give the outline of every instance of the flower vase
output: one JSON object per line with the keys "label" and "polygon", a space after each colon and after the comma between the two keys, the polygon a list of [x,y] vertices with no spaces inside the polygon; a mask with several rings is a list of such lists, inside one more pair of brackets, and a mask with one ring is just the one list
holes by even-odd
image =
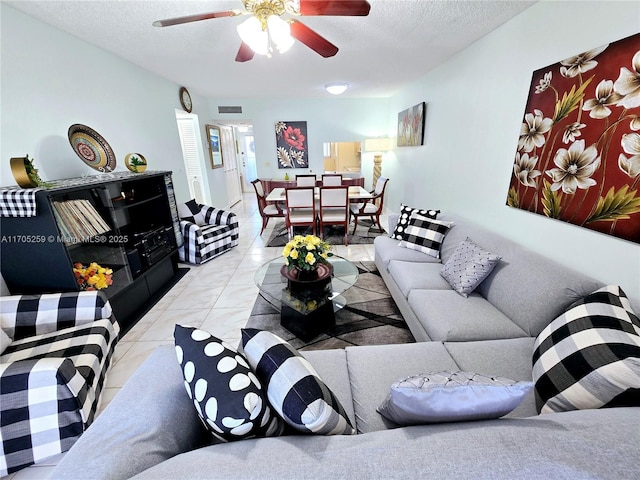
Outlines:
{"label": "flower vase", "polygon": [[318,269],[308,270],[296,269],[297,275],[296,275],[298,280],[304,282],[310,282],[318,279]]}

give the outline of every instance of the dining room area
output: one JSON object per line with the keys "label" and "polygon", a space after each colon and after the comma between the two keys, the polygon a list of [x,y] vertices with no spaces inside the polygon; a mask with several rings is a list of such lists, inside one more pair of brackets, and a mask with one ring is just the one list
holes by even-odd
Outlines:
{"label": "dining room area", "polygon": [[339,174],[325,173],[318,177],[314,174],[300,174],[291,180],[256,179],[252,181],[263,223],[261,235],[271,219],[279,220],[280,224],[273,228],[268,244],[276,246],[291,239],[296,234],[312,234],[336,244],[341,243],[347,246],[351,243],[372,243],[372,238],[385,231],[380,221],[384,206],[384,194],[389,179],[382,177],[376,179],[373,190],[369,191],[364,188],[364,179],[360,177],[343,177]]}

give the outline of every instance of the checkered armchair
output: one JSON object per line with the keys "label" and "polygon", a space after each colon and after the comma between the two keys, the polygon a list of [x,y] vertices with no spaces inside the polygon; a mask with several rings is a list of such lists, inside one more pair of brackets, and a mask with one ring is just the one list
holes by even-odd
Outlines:
{"label": "checkered armchair", "polygon": [[93,291],[35,295],[17,295],[0,297],[0,318],[4,350],[0,354],[0,443],[2,447],[0,459],[0,477],[68,450],[92,422],[99,406],[100,396],[118,337],[120,328],[112,313],[110,304],[102,292]]}
{"label": "checkered armchair", "polygon": [[201,264],[225,252],[238,244],[239,232],[238,216],[232,212],[201,204],[196,204],[192,201],[184,205],[191,207],[191,215],[181,215],[180,223],[184,241],[179,250],[180,261],[195,264]]}

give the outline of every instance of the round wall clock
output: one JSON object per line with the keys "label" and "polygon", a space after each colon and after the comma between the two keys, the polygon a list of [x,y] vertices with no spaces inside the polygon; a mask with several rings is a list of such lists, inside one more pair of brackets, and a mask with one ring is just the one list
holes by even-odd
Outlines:
{"label": "round wall clock", "polygon": [[192,102],[191,97],[188,91],[185,87],[181,87],[179,93],[181,105],[186,112],[191,113],[192,109]]}

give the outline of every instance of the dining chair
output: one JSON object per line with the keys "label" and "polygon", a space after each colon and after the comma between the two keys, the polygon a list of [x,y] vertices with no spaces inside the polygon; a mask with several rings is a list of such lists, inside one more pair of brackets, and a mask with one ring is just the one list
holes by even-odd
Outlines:
{"label": "dining chair", "polygon": [[280,204],[274,203],[269,203],[266,201],[266,197],[261,180],[257,179],[251,182],[254,188],[256,194],[259,211],[262,218],[262,228],[260,234],[261,236],[264,231],[270,218],[284,218],[286,215],[286,210],[281,207]]}
{"label": "dining chair", "polygon": [[299,187],[308,187],[310,186],[315,187],[316,185],[316,176],[312,174],[299,174],[301,175],[296,175],[296,186]]}
{"label": "dining chair", "polygon": [[374,225],[377,224],[379,229],[383,229],[380,223],[380,218],[383,208],[384,194],[389,178],[380,177],[377,181],[374,190],[370,192],[372,198],[368,199],[361,203],[350,203],[350,213],[354,218],[354,228],[353,233],[355,233],[359,217],[370,217]]}
{"label": "dining chair", "polygon": [[350,217],[349,213],[348,186],[322,186],[320,189],[319,224],[320,233],[323,237],[323,227],[326,225],[342,225],[344,228],[344,245],[348,246],[348,225]]}
{"label": "dining chair", "polygon": [[322,185],[325,186],[341,186],[342,184],[342,175],[338,174],[323,174],[322,177]]}
{"label": "dining chair", "polygon": [[293,228],[297,226],[311,226],[313,235],[316,235],[316,207],[314,199],[314,193],[315,187],[298,187],[294,188],[289,188],[285,190],[286,204],[287,213],[285,217],[285,222],[290,240],[293,235]]}

